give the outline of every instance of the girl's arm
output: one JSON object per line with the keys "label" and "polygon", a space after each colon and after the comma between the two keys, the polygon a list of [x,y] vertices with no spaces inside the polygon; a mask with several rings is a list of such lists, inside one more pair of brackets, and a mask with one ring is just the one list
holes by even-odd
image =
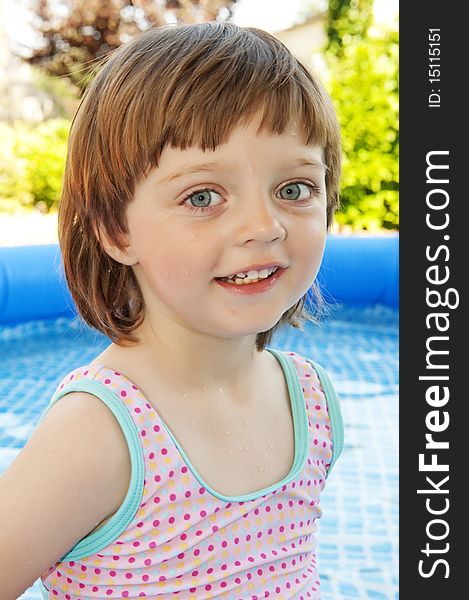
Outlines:
{"label": "girl's arm", "polygon": [[0,479],[0,599],[15,600],[47,570],[102,521],[117,510],[125,497],[130,481],[130,458],[125,437],[116,419],[105,405],[93,395],[81,392],[68,394],[54,405],[38,426],[21,452]]}

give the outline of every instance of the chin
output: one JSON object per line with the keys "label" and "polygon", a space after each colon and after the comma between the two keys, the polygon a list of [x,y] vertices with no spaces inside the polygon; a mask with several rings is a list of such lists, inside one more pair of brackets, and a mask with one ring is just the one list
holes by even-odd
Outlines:
{"label": "chin", "polygon": [[268,320],[263,320],[249,326],[246,324],[242,327],[237,328],[229,333],[227,331],[227,337],[233,338],[242,337],[252,336],[256,336],[261,333],[265,333],[274,327],[280,321],[281,316],[277,319]]}

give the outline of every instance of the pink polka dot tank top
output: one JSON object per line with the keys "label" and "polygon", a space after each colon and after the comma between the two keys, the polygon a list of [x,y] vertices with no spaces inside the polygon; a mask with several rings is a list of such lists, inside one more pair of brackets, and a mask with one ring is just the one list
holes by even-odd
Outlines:
{"label": "pink polka dot tank top", "polygon": [[131,462],[131,480],[127,494],[120,508],[103,527],[84,538],[40,577],[43,598],[66,600],[141,598],[196,600],[320,599],[319,580],[315,550],[316,519],[321,516],[320,495],[327,477],[343,446],[343,425],[338,401],[328,376],[320,366],[295,353],[268,349],[281,364],[288,387],[294,426],[295,450],[293,466],[285,478],[270,487],[241,496],[225,496],[210,488],[198,474],[169,428],[138,388],[122,374],[101,366],[81,367],[68,374],[60,384],[43,416],[54,403],[70,392],[85,391],[101,399],[116,416],[128,444]]}

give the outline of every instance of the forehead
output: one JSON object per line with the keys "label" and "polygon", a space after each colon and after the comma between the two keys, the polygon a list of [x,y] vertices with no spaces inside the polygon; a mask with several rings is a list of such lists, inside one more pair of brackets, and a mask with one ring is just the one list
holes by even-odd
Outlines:
{"label": "forehead", "polygon": [[205,150],[198,146],[192,146],[184,148],[166,146],[162,152],[158,165],[153,171],[159,183],[171,183],[175,180],[190,174],[202,172],[211,173],[223,171],[224,173],[285,171],[306,166],[325,173],[324,153],[322,145],[306,144],[306,136],[294,126],[280,134],[274,134],[267,131],[258,129],[258,123],[254,120],[248,124],[234,127],[225,143],[220,144],[213,150]]}

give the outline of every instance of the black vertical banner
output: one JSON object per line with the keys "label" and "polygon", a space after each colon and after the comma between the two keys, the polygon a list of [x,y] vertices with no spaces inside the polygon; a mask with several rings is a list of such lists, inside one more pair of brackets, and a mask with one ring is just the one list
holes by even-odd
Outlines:
{"label": "black vertical banner", "polygon": [[469,176],[468,127],[468,107],[465,99],[469,70],[466,58],[467,25],[461,11],[464,4],[429,1],[423,3],[409,2],[400,4],[400,77],[401,181],[400,204],[401,214],[400,399],[400,596],[402,600],[421,598],[426,600],[469,597],[466,584],[466,545],[469,499],[469,471],[464,459],[468,457],[469,425],[466,408],[469,403],[469,389],[464,377],[469,375],[467,284],[469,269],[469,232],[467,180]]}

